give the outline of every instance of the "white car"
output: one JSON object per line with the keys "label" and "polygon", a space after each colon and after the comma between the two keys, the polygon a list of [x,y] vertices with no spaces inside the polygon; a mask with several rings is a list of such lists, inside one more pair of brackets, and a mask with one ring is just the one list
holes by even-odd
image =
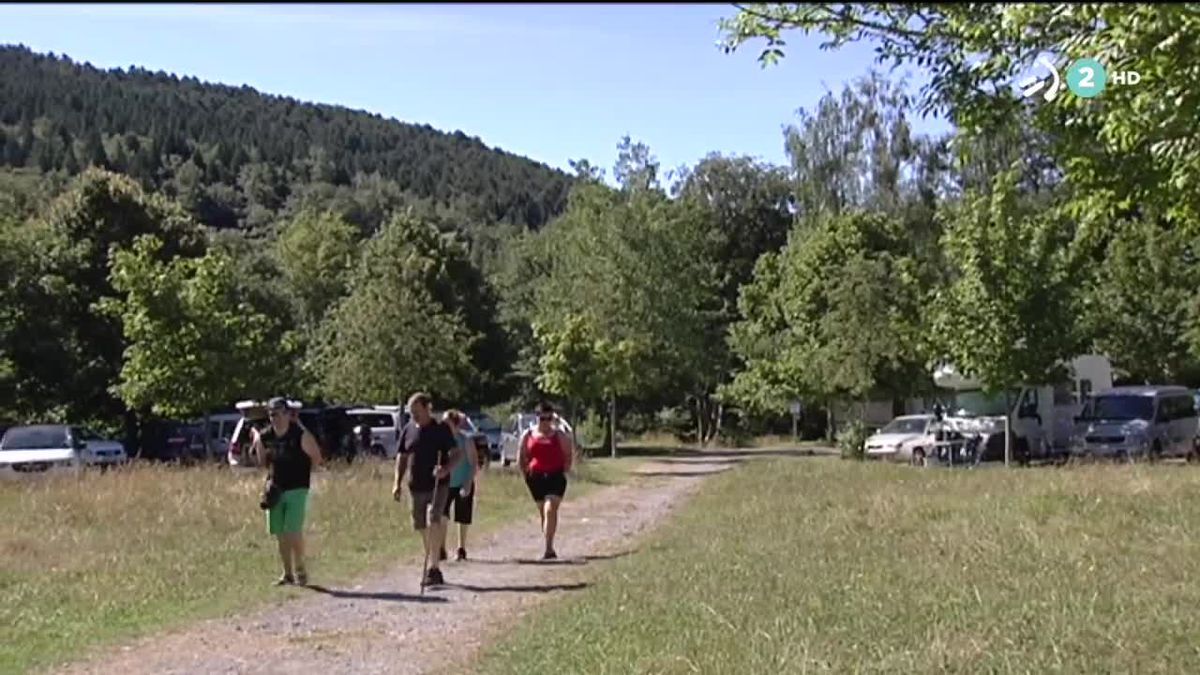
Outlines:
{"label": "white car", "polygon": [[73,435],[70,427],[63,425],[36,425],[32,426],[18,426],[8,429],[0,443],[0,472],[8,474],[39,473],[64,470],[77,470],[83,466],[86,441]]}
{"label": "white car", "polygon": [[939,431],[942,427],[933,415],[912,415],[898,417],[868,438],[865,444],[865,454],[868,459],[881,459],[921,464],[929,457],[934,455],[938,442]]}
{"label": "white car", "polygon": [[395,458],[398,450],[399,432],[402,427],[401,420],[403,416],[401,412],[393,407],[386,409],[382,407],[350,409],[347,414],[356,428],[356,439],[358,438],[357,428],[362,425],[368,425],[371,430],[371,442],[370,451],[372,455],[389,458]]}
{"label": "white car", "polygon": [[82,441],[83,446],[81,455],[84,463],[89,466],[97,466],[106,467],[124,463],[129,460],[124,445],[118,441],[105,438],[87,427],[70,427],[71,437]]}
{"label": "white car", "polygon": [[[502,466],[508,466],[517,461],[522,440],[526,433],[536,426],[538,418],[537,413],[518,413],[510,416],[501,433],[500,448],[500,457]],[[555,424],[557,428],[569,435],[573,435],[573,429],[569,422],[555,414]]]}

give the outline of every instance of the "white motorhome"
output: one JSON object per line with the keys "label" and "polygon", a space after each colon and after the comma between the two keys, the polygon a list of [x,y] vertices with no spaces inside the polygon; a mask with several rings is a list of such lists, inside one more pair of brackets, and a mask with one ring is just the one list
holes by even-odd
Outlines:
{"label": "white motorhome", "polygon": [[1003,418],[1007,416],[1013,436],[1013,447],[1036,457],[1047,457],[1056,454],[1067,454],[1075,420],[1089,395],[1109,391],[1113,385],[1113,369],[1108,358],[1098,355],[1082,355],[1070,361],[1066,380],[1055,385],[1023,386],[989,396],[984,394],[982,383],[958,371],[950,363],[935,369],[933,377],[937,387],[951,391],[946,413],[947,421],[964,430],[972,430],[987,434],[1003,431]]}

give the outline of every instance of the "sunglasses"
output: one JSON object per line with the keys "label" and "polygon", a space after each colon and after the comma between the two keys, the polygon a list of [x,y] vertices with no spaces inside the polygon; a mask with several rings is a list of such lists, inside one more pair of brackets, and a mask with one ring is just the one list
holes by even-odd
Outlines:
{"label": "sunglasses", "polygon": [[539,421],[544,422],[550,422],[554,421],[554,417],[552,416],[539,416]]}

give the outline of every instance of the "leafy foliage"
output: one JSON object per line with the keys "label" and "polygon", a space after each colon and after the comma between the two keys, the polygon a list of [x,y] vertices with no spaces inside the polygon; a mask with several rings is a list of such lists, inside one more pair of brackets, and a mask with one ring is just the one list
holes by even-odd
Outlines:
{"label": "leafy foliage", "polygon": [[454,272],[458,266],[467,264],[460,246],[443,238],[434,226],[409,215],[399,214],[368,242],[358,266],[351,277],[349,294],[329,311],[319,330],[310,358],[316,371],[322,374],[320,388],[331,398],[346,401],[397,401],[419,389],[445,397],[459,396],[473,373],[470,350],[479,337],[464,321]]}
{"label": "leafy foliage", "polygon": [[942,215],[946,226],[944,245],[953,280],[938,292],[934,305],[933,333],[941,353],[959,368],[981,380],[990,391],[998,391],[1024,383],[1053,382],[1061,364],[1083,351],[1079,327],[1074,320],[1078,315],[1079,271],[1070,258],[1071,226],[1053,212],[1039,212],[1030,204],[1022,201],[1016,190],[1013,172],[998,175],[992,194],[970,194],[960,203],[948,205]]}
{"label": "leafy foliage", "polygon": [[233,261],[222,253],[211,253],[199,258],[177,257],[166,262],[161,259],[162,242],[152,235],[140,236],[129,249],[116,251],[111,273],[112,285],[121,295],[102,299],[98,309],[120,321],[127,344],[116,392],[130,409],[148,409],[161,416],[186,416],[196,411],[213,409],[241,396],[266,397],[286,386],[289,356],[286,349],[272,338],[272,318],[253,307],[242,295],[232,273]]}

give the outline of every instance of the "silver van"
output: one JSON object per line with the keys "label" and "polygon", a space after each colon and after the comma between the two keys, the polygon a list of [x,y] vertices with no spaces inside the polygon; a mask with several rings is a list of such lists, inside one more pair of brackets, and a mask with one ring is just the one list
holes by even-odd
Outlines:
{"label": "silver van", "polygon": [[1115,388],[1089,398],[1075,424],[1071,445],[1072,455],[1131,458],[1142,456],[1154,459],[1165,457],[1189,457],[1194,451],[1199,420],[1193,393],[1184,387],[1168,386],[1136,386]]}

